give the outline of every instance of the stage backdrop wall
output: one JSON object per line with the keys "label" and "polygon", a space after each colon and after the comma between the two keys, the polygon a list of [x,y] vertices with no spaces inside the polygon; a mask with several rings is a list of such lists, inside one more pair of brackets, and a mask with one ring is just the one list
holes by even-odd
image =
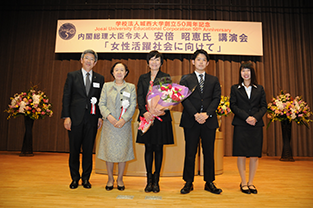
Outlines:
{"label": "stage backdrop wall", "polygon": [[[68,152],[68,137],[63,125],[63,121],[60,117],[63,89],[64,83],[68,72],[80,69],[81,65],[79,60],[80,54],[76,53],[64,54],[54,54],[57,19],[173,19],[243,21],[262,22],[263,30],[263,57],[255,56],[221,56],[213,55],[207,72],[218,77],[222,86],[222,95],[230,96],[230,87],[237,82],[239,74],[239,66],[242,61],[252,61],[256,69],[258,81],[265,87],[268,102],[282,90],[290,92],[292,96],[301,95],[313,108],[313,98],[312,94],[313,72],[312,68],[313,62],[313,31],[308,20],[313,19],[312,1],[301,0],[297,1],[289,0],[256,0],[252,1],[240,0],[201,0],[197,1],[187,0],[172,1],[168,0],[152,1],[143,0],[135,1],[122,0],[100,1],[71,0],[65,1],[44,1],[38,0],[31,3],[24,1],[16,1],[2,4],[0,10],[1,23],[0,44],[0,59],[1,67],[0,86],[1,98],[0,130],[1,134],[0,145],[0,150],[20,150],[24,132],[23,117],[6,121],[7,114],[3,112],[10,101],[10,96],[27,89],[33,84],[38,84],[40,89],[45,91],[53,104],[54,117],[35,121],[33,131],[34,135],[34,151]],[[117,54],[101,53],[95,70],[105,76],[106,81],[113,81],[109,71],[110,67],[117,61],[121,61],[128,65],[130,72],[127,81],[136,84],[140,75],[149,71],[145,59],[146,54]],[[295,156],[313,156],[313,126],[309,129],[293,124],[292,131],[292,148]],[[188,54],[165,54],[165,61],[161,70],[171,75],[177,83],[181,76],[194,71]],[[264,128],[264,140],[263,151],[264,155],[274,156],[281,155],[282,147],[282,140],[280,123],[271,124],[268,129]],[[232,134],[233,128],[231,124],[232,116],[223,119],[222,129],[225,143],[225,155],[230,156],[232,152]],[[183,110],[181,105],[173,109],[179,111]],[[266,124],[268,119],[264,117]]]}

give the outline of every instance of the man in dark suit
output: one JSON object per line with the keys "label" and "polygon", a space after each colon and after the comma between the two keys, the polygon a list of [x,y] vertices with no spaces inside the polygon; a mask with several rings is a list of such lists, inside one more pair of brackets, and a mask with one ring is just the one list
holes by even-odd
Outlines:
{"label": "man in dark suit", "polygon": [[202,143],[204,162],[204,181],[206,181],[204,189],[216,194],[220,194],[223,190],[216,188],[213,182],[215,180],[214,159],[214,146],[216,130],[218,127],[217,117],[215,112],[219,104],[221,96],[221,90],[219,81],[217,77],[205,73],[205,69],[209,64],[209,56],[206,51],[201,49],[196,51],[193,55],[192,62],[195,67],[195,72],[182,77],[180,84],[186,86],[191,90],[194,90],[188,98],[182,102],[184,108],[182,113],[180,126],[184,128],[185,142],[185,160],[184,165],[183,178],[186,182],[184,187],[181,190],[181,194],[186,194],[193,190],[193,186],[195,167],[195,157],[200,138]]}
{"label": "man in dark suit", "polygon": [[[68,131],[70,152],[69,161],[69,165],[72,181],[70,185],[71,190],[77,188],[80,178],[82,179],[82,184],[84,188],[91,188],[91,185],[89,181],[90,175],[92,171],[92,157],[95,138],[97,133],[97,129],[101,127],[103,122],[101,116],[98,106],[98,103],[104,82],[104,77],[96,72],[92,71],[93,67],[96,65],[98,57],[96,53],[92,50],[85,50],[81,56],[82,69],[68,73],[64,88],[62,107],[62,118],[64,118],[64,126]],[[81,176],[79,172],[80,162],[79,156],[81,148],[82,148],[82,167],[83,171]]]}

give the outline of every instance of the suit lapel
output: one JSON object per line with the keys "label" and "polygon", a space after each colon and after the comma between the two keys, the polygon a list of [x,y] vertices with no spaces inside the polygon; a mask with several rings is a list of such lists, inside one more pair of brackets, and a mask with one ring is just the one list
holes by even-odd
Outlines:
{"label": "suit lapel", "polygon": [[252,100],[255,96],[257,93],[258,95],[258,88],[257,88],[254,86],[252,86],[252,87],[250,98],[251,102]]}
{"label": "suit lapel", "polygon": [[86,87],[85,87],[83,74],[81,70],[78,70],[77,72],[77,76],[80,78],[78,79],[79,83],[78,84],[81,89],[83,90],[85,95],[87,96],[86,91]]}
{"label": "suit lapel", "polygon": [[248,96],[244,87],[245,86],[240,85],[240,88],[237,90],[241,93],[239,94],[242,94],[243,98],[246,98],[244,99],[249,100]]}
{"label": "suit lapel", "polygon": [[193,71],[191,79],[192,83],[192,85],[196,87],[195,89],[200,95],[200,87],[198,78],[196,73],[194,72]]}
{"label": "suit lapel", "polygon": [[144,89],[148,91],[146,92],[148,92],[150,84],[151,74],[150,70],[146,75],[145,79],[144,80],[144,85],[146,89]]}

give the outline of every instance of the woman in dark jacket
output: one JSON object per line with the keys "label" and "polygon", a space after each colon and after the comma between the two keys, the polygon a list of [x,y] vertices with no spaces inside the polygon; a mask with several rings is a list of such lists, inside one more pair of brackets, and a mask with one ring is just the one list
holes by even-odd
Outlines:
{"label": "woman in dark jacket", "polygon": [[[257,84],[255,71],[251,63],[245,63],[241,64],[239,72],[239,83],[231,87],[230,107],[235,116],[233,117],[232,125],[234,125],[233,142],[233,156],[238,156],[237,165],[241,179],[240,188],[243,193],[249,194],[251,193],[256,194],[257,190],[253,184],[253,180],[258,166],[258,158],[262,156],[263,132],[263,128],[264,124],[262,118],[267,110],[267,105],[265,92],[263,86]],[[249,181],[246,180],[246,174],[245,170],[246,158],[250,158],[249,169]]]}
{"label": "woman in dark jacket", "polygon": [[[163,58],[162,54],[157,51],[151,51],[147,56],[147,62],[150,69],[148,73],[141,75],[138,81],[137,90],[137,98],[139,111],[139,116],[144,117],[148,121],[155,120],[152,126],[143,134],[139,129],[136,142],[145,144],[145,163],[147,174],[147,184],[145,188],[145,192],[150,192],[152,191],[156,193],[160,191],[159,184],[160,168],[161,170],[163,155],[163,144],[173,144],[173,132],[172,128],[170,111],[166,110],[161,117],[162,121],[155,119],[151,113],[146,109],[146,97],[149,90],[150,85],[150,81],[155,81],[156,83],[158,78],[166,77],[170,77],[170,75],[160,71],[160,68],[163,63]],[[152,169],[153,159],[155,162],[155,171],[152,175]]]}

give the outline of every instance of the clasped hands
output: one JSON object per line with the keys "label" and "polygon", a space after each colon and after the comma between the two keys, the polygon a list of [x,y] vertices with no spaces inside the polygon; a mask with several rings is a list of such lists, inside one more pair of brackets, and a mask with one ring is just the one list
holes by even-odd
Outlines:
{"label": "clasped hands", "polygon": [[196,113],[194,116],[196,121],[200,124],[204,124],[205,123],[207,118],[208,118],[208,116],[206,112],[201,112],[203,113]]}
{"label": "clasped hands", "polygon": [[255,125],[257,121],[253,116],[249,116],[246,120],[247,123],[253,126],[255,126]]}
{"label": "clasped hands", "polygon": [[122,128],[126,122],[125,121],[123,118],[119,119],[118,121],[110,114],[107,118],[112,125],[116,128]]}

